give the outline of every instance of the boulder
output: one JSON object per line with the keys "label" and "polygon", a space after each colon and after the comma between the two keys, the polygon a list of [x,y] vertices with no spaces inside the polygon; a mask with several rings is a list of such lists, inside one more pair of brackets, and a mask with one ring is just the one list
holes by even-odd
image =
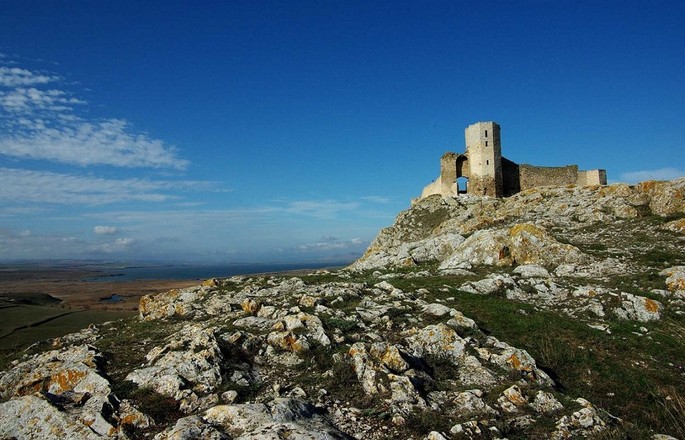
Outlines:
{"label": "boulder", "polygon": [[210,404],[216,400],[216,396],[205,398],[201,397],[215,391],[222,382],[221,367],[224,359],[213,328],[205,328],[199,324],[188,324],[169,338],[171,342],[162,347],[155,347],[147,355],[147,366],[133,370],[126,376],[126,380],[132,381],[142,387],[150,387],[160,394],[172,397],[180,402],[180,406],[183,411],[189,412]]}
{"label": "boulder", "polygon": [[649,298],[622,292],[621,297],[621,307],[614,309],[614,313],[619,317],[623,319],[640,321],[641,322],[646,322],[660,319],[663,306],[660,302]]}
{"label": "boulder", "polygon": [[420,330],[412,336],[405,339],[413,355],[418,357],[433,356],[443,359],[456,365],[463,360],[465,348],[465,341],[450,327],[442,323],[435,325],[430,325]]}
{"label": "boulder", "polygon": [[[74,439],[95,440],[103,437],[77,418],[53,406],[37,395],[26,395],[0,404],[0,438],[13,439],[18,438],[55,440]],[[115,434],[111,431],[110,435]]]}

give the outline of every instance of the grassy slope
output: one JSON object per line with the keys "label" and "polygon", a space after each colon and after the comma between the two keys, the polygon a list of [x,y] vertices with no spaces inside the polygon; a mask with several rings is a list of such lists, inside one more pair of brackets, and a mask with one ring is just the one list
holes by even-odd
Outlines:
{"label": "grassy slope", "polygon": [[65,335],[79,330],[91,324],[99,324],[104,322],[132,316],[134,312],[90,311],[74,311],[56,307],[24,304],[0,308],[0,368],[4,368],[4,363],[24,348],[36,342]]}

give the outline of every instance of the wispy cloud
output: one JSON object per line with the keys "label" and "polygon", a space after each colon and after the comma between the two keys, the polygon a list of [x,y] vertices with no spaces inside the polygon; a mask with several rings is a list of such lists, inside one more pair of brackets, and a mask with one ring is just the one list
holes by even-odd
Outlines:
{"label": "wispy cloud", "polygon": [[[9,90],[0,90],[0,155],[24,159],[37,159],[82,166],[103,165],[126,167],[186,169],[190,162],[178,157],[177,150],[163,141],[135,131],[127,120],[116,118],[89,120],[79,115],[79,110],[85,107],[87,102],[69,92],[59,88],[62,80],[59,76],[37,73],[17,67],[0,67],[0,86]],[[40,88],[50,82],[50,88]]]}
{"label": "wispy cloud", "polygon": [[89,247],[89,252],[110,254],[117,253],[127,252],[129,251],[138,244],[137,240],[130,238],[118,238],[113,241],[95,244]]}
{"label": "wispy cloud", "polygon": [[83,256],[83,251],[89,246],[86,242],[75,237],[66,235],[36,234],[24,231],[16,232],[0,230],[0,258],[5,259],[12,259],[35,258],[38,256],[41,258],[66,258]]}
{"label": "wispy cloud", "polygon": [[320,217],[331,217],[342,211],[351,211],[356,209],[361,205],[357,202],[344,202],[332,200],[302,200],[298,201],[276,201],[277,204],[262,208],[262,209],[275,212],[279,211],[294,214],[306,215]]}
{"label": "wispy cloud", "polygon": [[94,233],[100,235],[112,235],[117,233],[119,228],[111,226],[105,226],[99,225],[94,227]]}
{"label": "wispy cloud", "polygon": [[[0,86],[8,87],[26,86],[44,84],[60,80],[60,77],[53,75],[38,74],[22,68],[14,67],[4,67],[0,66]],[[6,58],[5,54],[0,53],[0,58]]]}
{"label": "wispy cloud", "polygon": [[365,243],[361,238],[354,238],[350,240],[341,240],[332,236],[321,237],[321,240],[316,242],[305,244],[298,247],[300,251],[322,250],[324,251],[331,250],[354,249],[362,247]]}
{"label": "wispy cloud", "polygon": [[53,89],[43,91],[35,88],[17,88],[9,92],[0,93],[0,105],[6,111],[14,114],[27,113],[33,113],[39,111],[47,111],[54,112],[71,111],[74,105],[82,104],[86,104],[86,102],[76,98],[70,97],[64,91]]}
{"label": "wispy cloud", "polygon": [[664,168],[650,170],[644,170],[622,173],[619,177],[620,181],[628,183],[635,183],[647,180],[671,180],[680,177],[685,176],[685,171],[670,167]]}
{"label": "wispy cloud", "polygon": [[392,202],[393,201],[389,198],[381,196],[367,196],[361,198],[362,200],[374,203],[381,204],[388,204]]}
{"label": "wispy cloud", "polygon": [[207,189],[210,184],[206,182],[184,181],[177,182],[169,181],[154,181],[143,179],[110,179],[59,173],[8,168],[0,167],[0,200],[15,202],[27,202],[61,204],[101,205],[124,201],[160,202],[176,198],[177,196],[169,194],[169,190]]}
{"label": "wispy cloud", "polygon": [[0,136],[0,154],[19,158],[40,159],[83,166],[96,165],[108,165],[124,167],[142,167],[161,168],[165,167],[183,169],[187,167],[188,161],[177,158],[175,150],[165,145],[162,141],[150,138],[142,134],[134,134],[126,121],[114,119],[96,122],[74,121],[61,121],[59,126],[49,126],[44,119],[21,119],[10,133]]}

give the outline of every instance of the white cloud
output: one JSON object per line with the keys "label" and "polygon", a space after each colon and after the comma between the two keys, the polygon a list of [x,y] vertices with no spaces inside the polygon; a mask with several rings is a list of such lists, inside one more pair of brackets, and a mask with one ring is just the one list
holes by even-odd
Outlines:
{"label": "white cloud", "polygon": [[685,176],[685,171],[670,167],[664,168],[650,170],[644,170],[622,173],[619,178],[621,182],[631,183],[635,183],[648,180],[671,180],[680,177]]}
{"label": "white cloud", "polygon": [[20,119],[15,125],[22,124],[25,129],[15,129],[13,133],[0,135],[0,154],[19,158],[40,159],[83,166],[94,165],[110,165],[124,167],[143,167],[160,168],[164,167],[182,169],[187,167],[188,161],[177,158],[175,150],[165,145],[162,141],[150,138],[143,134],[132,133],[128,123],[123,120],[112,119],[96,122],[74,121],[62,121],[57,128],[49,126],[41,119]]}
{"label": "white cloud", "polygon": [[133,247],[137,244],[136,240],[132,238],[118,238],[110,242],[101,243],[91,246],[90,248],[90,252],[111,254],[114,253],[121,253],[129,251]]}
{"label": "white cloud", "polygon": [[134,201],[161,202],[178,197],[167,193],[171,190],[186,189],[206,189],[210,184],[206,182],[183,181],[179,182],[163,181],[153,181],[142,179],[109,179],[58,173],[7,168],[0,167],[0,201],[69,204],[101,205],[124,201]]}
{"label": "white cloud", "polygon": [[117,233],[118,232],[118,228],[117,227],[109,226],[103,226],[99,225],[94,227],[94,233],[100,235],[112,235]]}
{"label": "white cloud", "polygon": [[18,68],[0,67],[0,84],[13,89],[0,93],[0,155],[24,159],[36,159],[83,166],[104,165],[128,167],[185,169],[190,162],[178,157],[175,148],[145,134],[134,131],[131,125],[124,119],[111,118],[99,120],[89,120],[78,116],[77,111],[87,102],[59,88],[43,89],[23,86],[39,86],[46,83],[62,81],[59,77],[37,74],[25,69]]}
{"label": "white cloud", "polygon": [[0,105],[7,111],[15,114],[20,113],[31,113],[37,111],[50,111],[54,112],[71,111],[74,105],[86,104],[85,101],[75,98],[70,98],[64,91],[53,89],[44,91],[34,88],[16,88],[10,92],[4,93],[0,92]]}
{"label": "white cloud", "polygon": [[[11,68],[7,67],[0,67],[0,86],[10,87],[25,86],[43,84],[56,81],[60,79],[58,76],[45,75],[41,74],[37,74],[25,69],[14,67]],[[5,54],[0,54],[0,58],[5,58]]]}

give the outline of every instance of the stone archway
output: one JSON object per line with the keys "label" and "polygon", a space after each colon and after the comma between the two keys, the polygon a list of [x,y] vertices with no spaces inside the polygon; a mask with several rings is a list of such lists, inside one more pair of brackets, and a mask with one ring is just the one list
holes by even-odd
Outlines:
{"label": "stone archway", "polygon": [[463,154],[459,154],[456,159],[456,176],[459,177],[466,177],[466,178],[470,177],[470,172],[469,168],[468,157]]}

